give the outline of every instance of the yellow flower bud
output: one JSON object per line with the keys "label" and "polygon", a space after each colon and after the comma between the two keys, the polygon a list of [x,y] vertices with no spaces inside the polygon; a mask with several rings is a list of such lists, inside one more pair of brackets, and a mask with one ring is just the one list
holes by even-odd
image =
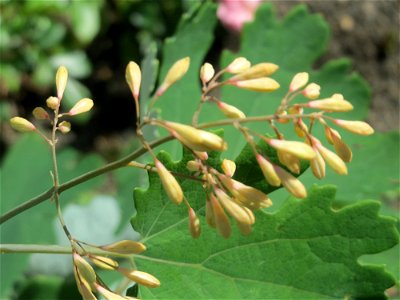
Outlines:
{"label": "yellow flower bud", "polygon": [[211,200],[207,199],[206,202],[206,220],[207,224],[211,227],[216,228],[216,224],[214,214],[212,205]]}
{"label": "yellow flower bud", "polygon": [[279,68],[277,65],[270,63],[260,63],[255,65],[236,75],[229,79],[229,82],[234,81],[239,81],[258,78],[268,76],[272,74]]}
{"label": "yellow flower bud", "polygon": [[208,155],[207,152],[197,151],[193,151],[198,158],[202,160],[203,160],[203,161],[208,159]]}
{"label": "yellow flower bud", "polygon": [[191,160],[187,162],[186,167],[189,171],[194,172],[199,171],[201,168],[201,164],[197,161]]}
{"label": "yellow flower bud", "polygon": [[324,131],[327,142],[333,145],[333,140],[332,136],[335,135],[339,138],[341,138],[340,133],[335,130],[331,128],[328,126],[324,126]]}
{"label": "yellow flower bud", "polygon": [[324,160],[320,154],[317,149],[315,149],[316,155],[316,157],[310,161],[310,164],[312,172],[316,178],[321,179],[325,177],[325,162]]}
{"label": "yellow flower bud", "polygon": [[331,135],[333,143],[335,150],[339,157],[345,162],[350,162],[352,159],[352,152],[348,145],[341,139],[339,135],[332,131]]}
{"label": "yellow flower bud", "polygon": [[95,265],[101,268],[111,270],[115,270],[119,266],[118,262],[117,262],[112,259],[105,257],[94,255],[90,255],[89,258]]}
{"label": "yellow flower bud", "polygon": [[303,138],[305,137],[307,132],[308,132],[308,126],[300,119],[299,119],[295,122],[294,127],[294,129],[296,134],[298,137]]}
{"label": "yellow flower bud", "polygon": [[341,175],[346,175],[347,173],[347,168],[345,164],[341,158],[333,152],[326,148],[319,142],[314,142],[314,144],[317,149],[323,158],[332,169],[337,173]]}
{"label": "yellow flower bud", "polygon": [[69,132],[70,132],[71,128],[71,123],[66,121],[61,121],[63,122],[59,123],[58,128],[63,134],[65,134]]}
{"label": "yellow flower bud", "polygon": [[337,125],[345,129],[350,132],[357,134],[366,136],[374,133],[374,129],[367,123],[362,121],[350,121],[337,119],[333,122]]}
{"label": "yellow flower bud", "polygon": [[253,224],[251,219],[248,214],[243,208],[243,207],[233,201],[232,200],[225,192],[220,189],[215,189],[215,191],[217,198],[222,205],[228,213],[228,214],[234,218],[237,222],[250,225]]}
{"label": "yellow flower bud", "polygon": [[286,152],[279,149],[277,151],[277,155],[280,162],[282,164],[288,168],[291,172],[298,174],[300,174],[300,162],[299,158],[291,154]]}
{"label": "yellow flower bud", "polygon": [[293,92],[301,88],[306,85],[309,79],[309,74],[306,72],[300,72],[302,73],[297,73],[293,78],[290,84],[289,90],[291,91],[289,92]]}
{"label": "yellow flower bud", "polygon": [[79,273],[80,277],[88,283],[92,289],[93,285],[96,281],[96,274],[94,270],[90,264],[83,258],[78,254],[74,252],[73,257],[73,261]]}
{"label": "yellow flower bud", "polygon": [[240,110],[234,106],[228,104],[220,101],[217,104],[222,113],[228,118],[232,118],[235,119],[240,118],[244,118],[246,117],[244,113]]}
{"label": "yellow flower bud", "polygon": [[148,273],[135,270],[131,270],[124,268],[120,267],[119,266],[118,271],[131,280],[134,281],[139,284],[143,285],[147,287],[154,288],[160,286],[160,281],[156,278]]}
{"label": "yellow flower bud", "polygon": [[312,100],[317,99],[320,95],[320,87],[319,85],[314,83],[311,83],[306,86],[306,87],[302,92],[305,97]]}
{"label": "yellow flower bud", "polygon": [[268,139],[267,141],[272,147],[293,155],[299,158],[309,160],[314,158],[315,157],[315,153],[311,147],[303,142],[291,141],[282,140],[278,139]]}
{"label": "yellow flower bud", "polygon": [[56,97],[50,96],[52,97],[47,98],[46,103],[47,106],[51,109],[56,110],[59,106],[60,102],[58,98]]}
{"label": "yellow flower bud", "polygon": [[301,181],[296,178],[288,172],[278,166],[275,166],[275,170],[281,180],[282,184],[288,191],[290,193],[296,197],[299,198],[304,198],[307,196],[307,192],[304,186],[301,182]]}
{"label": "yellow flower bud", "polygon": [[267,77],[264,77],[260,78],[252,79],[240,81],[235,81],[233,84],[238,87],[254,91],[261,92],[270,92],[275,90],[279,88],[280,86],[278,82],[277,82],[273,79]]}
{"label": "yellow flower bud", "polygon": [[135,62],[131,61],[127,65],[126,69],[125,76],[126,81],[129,86],[132,93],[136,101],[138,101],[139,94],[140,90],[141,80],[141,72],[140,68]]}
{"label": "yellow flower bud", "polygon": [[169,70],[163,82],[159,88],[156,92],[157,96],[161,96],[169,87],[177,81],[179,80],[185,75],[189,68],[190,62],[190,57],[186,57],[182,59],[181,59],[174,63],[174,64]]}
{"label": "yellow flower bud", "polygon": [[105,300],[126,300],[127,298],[113,292],[109,290],[98,284],[96,284],[96,290],[103,296]]}
{"label": "yellow flower bud", "polygon": [[32,123],[25,119],[20,117],[14,117],[10,119],[10,124],[12,128],[20,132],[31,132],[36,130],[36,128]]}
{"label": "yellow flower bud", "polygon": [[240,57],[235,59],[231,62],[226,69],[227,72],[233,74],[237,74],[249,69],[251,65],[251,64],[247,59],[243,57]]}
{"label": "yellow flower bud", "polygon": [[64,91],[67,83],[68,77],[68,71],[65,66],[60,66],[57,71],[56,76],[56,80],[57,96],[60,101],[63,96]]}
{"label": "yellow flower bud", "polygon": [[216,227],[221,236],[226,239],[230,236],[231,232],[231,228],[229,219],[224,211],[224,210],[218,201],[213,195],[210,196],[210,201],[213,211],[215,222]]}
{"label": "yellow flower bud", "polygon": [[213,77],[215,73],[215,71],[213,67],[210,63],[206,63],[201,67],[200,72],[200,78],[204,84],[210,81]]}
{"label": "yellow flower bud", "polygon": [[183,198],[183,192],[179,184],[175,178],[165,167],[159,160],[155,160],[155,166],[156,168],[165,191],[170,199],[170,200],[176,204],[180,204],[182,202]]}
{"label": "yellow flower bud", "polygon": [[139,242],[128,240],[122,240],[108,245],[100,246],[100,248],[106,251],[118,253],[123,254],[137,254],[141,253],[146,250],[146,249],[145,245]]}
{"label": "yellow flower bud", "polygon": [[252,230],[252,228],[250,224],[243,223],[237,222],[236,223],[236,224],[238,228],[241,233],[241,234],[246,236],[250,234]]}
{"label": "yellow flower bud", "polygon": [[195,238],[195,239],[199,237],[201,232],[200,224],[200,220],[199,219],[196,215],[195,211],[191,208],[189,208],[189,213],[188,211],[189,218],[188,216],[189,222],[189,230],[193,238]]}
{"label": "yellow flower bud", "polygon": [[236,169],[236,165],[234,161],[226,159],[225,158],[222,162],[221,167],[225,175],[232,177],[234,174]]}
{"label": "yellow flower bud", "polygon": [[258,163],[261,169],[266,180],[270,185],[275,186],[280,186],[281,182],[280,179],[277,174],[272,163],[259,154],[257,154],[256,157]]}
{"label": "yellow flower bud", "polygon": [[336,97],[333,97],[329,98],[318,100],[311,101],[306,104],[306,106],[312,108],[330,112],[345,112],[349,111],[353,109],[353,107],[351,103],[345,100],[341,100]]}
{"label": "yellow flower bud", "polygon": [[49,119],[49,115],[45,109],[41,107],[36,107],[32,112],[33,116],[38,120],[40,120]]}
{"label": "yellow flower bud", "polygon": [[91,99],[87,98],[84,98],[80,100],[70,109],[69,114],[70,115],[72,116],[90,111],[93,106],[93,102]]}

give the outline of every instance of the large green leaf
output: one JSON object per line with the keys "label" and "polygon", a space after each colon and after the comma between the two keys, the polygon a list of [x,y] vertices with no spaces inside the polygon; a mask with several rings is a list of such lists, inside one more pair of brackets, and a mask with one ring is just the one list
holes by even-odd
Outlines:
{"label": "large green leaf", "polygon": [[[162,299],[175,298],[193,299],[236,298],[297,298],[310,298],[319,299],[351,297],[382,298],[385,290],[395,284],[394,279],[379,266],[360,266],[356,260],[362,255],[376,253],[393,247],[399,239],[393,219],[378,216],[380,204],[375,201],[364,201],[336,210],[331,207],[336,191],[332,186],[313,187],[307,199],[301,200],[291,198],[277,213],[257,212],[253,234],[243,238],[235,228],[231,239],[224,240],[213,230],[206,227],[204,217],[204,194],[199,183],[186,179],[180,181],[189,202],[199,215],[203,226],[203,233],[199,239],[193,240],[188,232],[186,207],[173,205],[166,195],[156,174],[149,174],[150,186],[148,190],[135,190],[137,215],[132,220],[133,228],[141,233],[148,249],[144,254],[137,257],[136,262],[139,268],[155,275],[161,280],[162,286],[156,289],[140,288],[143,299],[152,298]],[[160,158],[170,170],[177,172],[185,172],[186,154],[180,163],[173,163],[168,155],[161,153]]]}

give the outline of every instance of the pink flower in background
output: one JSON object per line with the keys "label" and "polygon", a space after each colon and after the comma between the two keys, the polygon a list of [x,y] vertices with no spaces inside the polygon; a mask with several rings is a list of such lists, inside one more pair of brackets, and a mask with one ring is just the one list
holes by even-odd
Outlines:
{"label": "pink flower in background", "polygon": [[245,23],[253,20],[256,11],[258,7],[264,0],[220,0],[220,2],[217,13],[218,17],[225,27],[234,31],[239,32],[241,31],[244,24]]}

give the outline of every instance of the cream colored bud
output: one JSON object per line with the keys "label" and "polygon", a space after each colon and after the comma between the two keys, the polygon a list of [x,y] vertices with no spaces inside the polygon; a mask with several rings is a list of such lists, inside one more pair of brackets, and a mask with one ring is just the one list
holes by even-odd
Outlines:
{"label": "cream colored bud", "polygon": [[105,288],[98,284],[96,284],[96,290],[103,296],[105,300],[126,300],[126,297],[124,297],[109,290]]}
{"label": "cream colored bud", "polygon": [[303,138],[307,135],[305,134],[308,133],[308,127],[301,119],[297,119],[299,120],[295,122],[294,127],[295,132],[298,137]]}
{"label": "cream colored bud", "polygon": [[211,227],[216,228],[216,224],[212,205],[211,200],[207,199],[206,202],[206,220],[207,224]]}
{"label": "cream colored bud", "polygon": [[281,182],[280,179],[277,174],[272,163],[259,154],[256,154],[256,159],[265,178],[268,183],[273,186],[280,186]]}
{"label": "cream colored bud", "polygon": [[217,198],[222,205],[228,213],[228,214],[234,218],[237,222],[250,225],[253,224],[251,219],[248,214],[243,208],[243,207],[233,201],[232,200],[225,192],[220,189],[215,189],[215,191]]}
{"label": "cream colored bud", "polygon": [[118,253],[123,254],[137,254],[141,253],[146,250],[146,249],[145,245],[139,242],[128,240],[122,240],[108,245],[100,246],[100,248],[106,251]]}
{"label": "cream colored bud", "polygon": [[67,121],[62,121],[58,126],[58,130],[59,130],[64,134],[68,134],[66,133],[70,132],[71,128],[71,123]]}
{"label": "cream colored bud", "polygon": [[203,83],[206,83],[210,81],[213,77],[215,73],[215,71],[213,67],[210,63],[206,63],[201,67],[200,72],[200,78]]}
{"label": "cream colored bud", "polygon": [[189,230],[193,238],[195,239],[199,237],[201,232],[200,221],[195,212],[192,208],[189,208],[188,214],[189,224]]}
{"label": "cream colored bud", "polygon": [[126,69],[125,76],[126,81],[129,86],[132,93],[136,101],[138,101],[138,99],[140,91],[141,79],[141,72],[140,68],[135,62],[131,61],[127,65]]}
{"label": "cream colored bud", "polygon": [[179,204],[182,202],[183,198],[183,192],[179,184],[175,178],[165,167],[159,160],[155,160],[155,166],[157,169],[157,171],[164,189],[171,201],[175,203],[175,204]]}
{"label": "cream colored bud", "polygon": [[281,180],[282,184],[288,191],[290,193],[294,196],[298,198],[304,198],[307,196],[307,192],[304,186],[301,182],[301,181],[296,178],[288,172],[278,166],[275,166],[275,170]]}
{"label": "cream colored bud", "polygon": [[348,145],[337,135],[333,132],[332,131],[331,137],[332,135],[333,144],[335,148],[335,150],[339,157],[345,162],[351,162],[352,158],[352,152]]}
{"label": "cream colored bud", "polygon": [[65,90],[68,78],[68,71],[65,66],[60,66],[57,71],[56,76],[56,80],[57,96],[60,101],[63,96],[64,90]]}
{"label": "cream colored bud", "polygon": [[194,172],[199,171],[201,168],[201,163],[200,163],[197,161],[191,160],[187,162],[186,167],[189,171]]}
{"label": "cream colored bud", "polygon": [[90,255],[89,258],[95,265],[101,268],[111,270],[115,270],[120,265],[115,260],[105,257],[94,255]]}
{"label": "cream colored bud", "polygon": [[96,274],[94,270],[90,264],[83,258],[78,254],[74,252],[73,257],[74,265],[75,265],[79,273],[80,277],[84,280],[92,287],[93,285],[96,281]]}
{"label": "cream colored bud", "polygon": [[277,65],[270,63],[261,63],[254,65],[239,74],[236,75],[229,79],[230,83],[232,81],[239,81],[258,78],[268,76],[272,74],[279,68]]}
{"label": "cream colored bud", "polygon": [[246,207],[243,206],[242,208],[245,210],[248,215],[252,225],[253,224],[255,223],[255,218],[254,214],[251,210]]}
{"label": "cream colored bud", "polygon": [[225,175],[232,177],[234,174],[236,169],[236,165],[234,161],[226,159],[225,158],[222,162],[221,167]]}
{"label": "cream colored bud", "polygon": [[208,159],[208,156],[207,152],[197,151],[193,151],[196,156],[197,157],[202,160],[204,161]]}
{"label": "cream colored bud", "polygon": [[228,104],[220,101],[217,103],[218,107],[221,111],[227,118],[231,118],[235,119],[240,118],[244,118],[246,117],[244,113],[240,110],[234,106]]}
{"label": "cream colored bud", "polygon": [[160,286],[160,281],[155,277],[145,272],[143,272],[135,270],[130,270],[125,268],[119,267],[118,270],[119,272],[131,280],[141,285],[152,288],[156,288],[156,287]]}
{"label": "cream colored bud", "polygon": [[320,100],[316,100],[308,102],[305,106],[316,109],[319,109],[323,111],[334,112],[345,112],[350,111],[354,108],[353,107],[351,103],[345,100],[340,100],[337,98],[330,97],[332,98],[328,98]]}
{"label": "cream colored bud", "polygon": [[226,69],[227,72],[233,74],[237,74],[249,69],[251,65],[251,64],[247,59],[243,57],[240,57],[235,59],[231,62]]}
{"label": "cream colored bud", "polygon": [[46,104],[50,109],[56,110],[59,107],[60,103],[59,99],[56,97],[52,96],[48,98],[47,97]]}
{"label": "cream colored bud", "polygon": [[277,151],[277,155],[280,162],[282,164],[287,167],[290,171],[296,174],[300,174],[301,169],[300,166],[300,162],[299,158],[287,152],[286,152],[279,149]]}
{"label": "cream colored bud", "polygon": [[10,119],[10,124],[12,128],[20,132],[31,132],[36,130],[36,127],[30,122],[27,119],[19,117],[14,117]]}
{"label": "cream colored bud", "polygon": [[289,153],[299,158],[309,160],[314,158],[315,157],[315,153],[311,147],[303,142],[293,141],[289,141],[277,139],[268,139],[268,142],[273,148],[278,149],[287,153]]}
{"label": "cream colored bud", "polygon": [[269,92],[274,91],[280,87],[279,83],[277,82],[273,79],[267,77],[264,77],[260,78],[252,79],[240,81],[235,81],[233,84],[238,87],[241,88],[253,91],[262,92]]}
{"label": "cream colored bud", "polygon": [[290,84],[289,90],[291,91],[289,92],[293,92],[301,88],[306,85],[309,79],[309,74],[306,72],[300,72],[302,73],[297,73],[293,78]]}
{"label": "cream colored bud", "polygon": [[316,144],[314,141],[314,144],[317,149],[323,158],[330,167],[337,173],[341,175],[346,175],[347,173],[347,168],[343,160],[337,155],[333,152],[323,146],[322,145],[322,144],[318,142]]}
{"label": "cream colored bud", "polygon": [[319,85],[314,83],[311,83],[306,86],[306,87],[302,92],[305,97],[312,100],[317,99],[320,95],[320,87]]}
{"label": "cream colored bud", "polygon": [[333,129],[328,126],[324,126],[324,130],[326,139],[328,142],[329,143],[333,145],[333,137],[331,136],[335,135],[339,138],[341,138],[339,132]]}
{"label": "cream colored bud", "polygon": [[226,239],[230,236],[231,232],[231,227],[229,219],[224,211],[224,210],[218,201],[214,196],[215,195],[211,195],[210,198],[210,202],[212,206],[214,218],[215,220],[215,224],[218,231],[221,235],[223,237]]}
{"label": "cream colored bud", "polygon": [[338,119],[334,121],[335,124],[341,127],[350,132],[357,134],[366,136],[374,133],[374,129],[367,123],[362,121],[350,121]]}
{"label": "cream colored bud", "polygon": [[163,82],[159,88],[156,92],[157,96],[161,96],[169,87],[177,81],[179,80],[185,75],[189,68],[190,62],[190,57],[186,57],[182,59],[181,59],[174,63],[174,64],[169,70]]}
{"label": "cream colored bud", "polygon": [[321,179],[325,177],[326,169],[324,160],[320,154],[317,149],[315,149],[316,155],[316,157],[310,161],[310,164],[312,172],[316,178]]}
{"label": "cream colored bud", "polygon": [[35,119],[40,120],[49,119],[49,115],[45,109],[41,107],[36,107],[32,112],[32,113],[35,118]]}
{"label": "cream colored bud", "polygon": [[98,300],[92,292],[91,289],[87,283],[86,281],[82,281],[81,279],[77,274],[76,270],[74,267],[74,272],[75,278],[77,285],[78,290],[80,293],[83,299],[84,300]]}
{"label": "cream colored bud", "polygon": [[76,115],[90,111],[93,106],[94,105],[92,100],[88,98],[84,98],[80,100],[70,109],[69,114],[70,115],[72,116]]}

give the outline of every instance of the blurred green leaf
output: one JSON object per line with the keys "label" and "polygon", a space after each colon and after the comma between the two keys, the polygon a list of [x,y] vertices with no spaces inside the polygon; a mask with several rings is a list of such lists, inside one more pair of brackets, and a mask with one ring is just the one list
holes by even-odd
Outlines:
{"label": "blurred green leaf", "polygon": [[1,85],[4,85],[4,88],[10,92],[15,92],[19,90],[21,83],[21,76],[17,69],[14,66],[7,64],[0,63],[0,81]]}
{"label": "blurred green leaf", "polygon": [[74,78],[79,79],[87,77],[91,73],[92,67],[91,69],[91,64],[85,52],[81,50],[75,50],[75,51],[63,53],[61,54],[53,55],[49,60],[54,69],[57,70],[59,66],[64,65],[68,70],[70,76]]}
{"label": "blurred green leaf", "polygon": [[72,28],[74,33],[76,37],[81,43],[86,44],[90,43],[100,31],[101,21],[100,9],[103,1],[89,1],[73,0],[69,11],[72,22]]}

